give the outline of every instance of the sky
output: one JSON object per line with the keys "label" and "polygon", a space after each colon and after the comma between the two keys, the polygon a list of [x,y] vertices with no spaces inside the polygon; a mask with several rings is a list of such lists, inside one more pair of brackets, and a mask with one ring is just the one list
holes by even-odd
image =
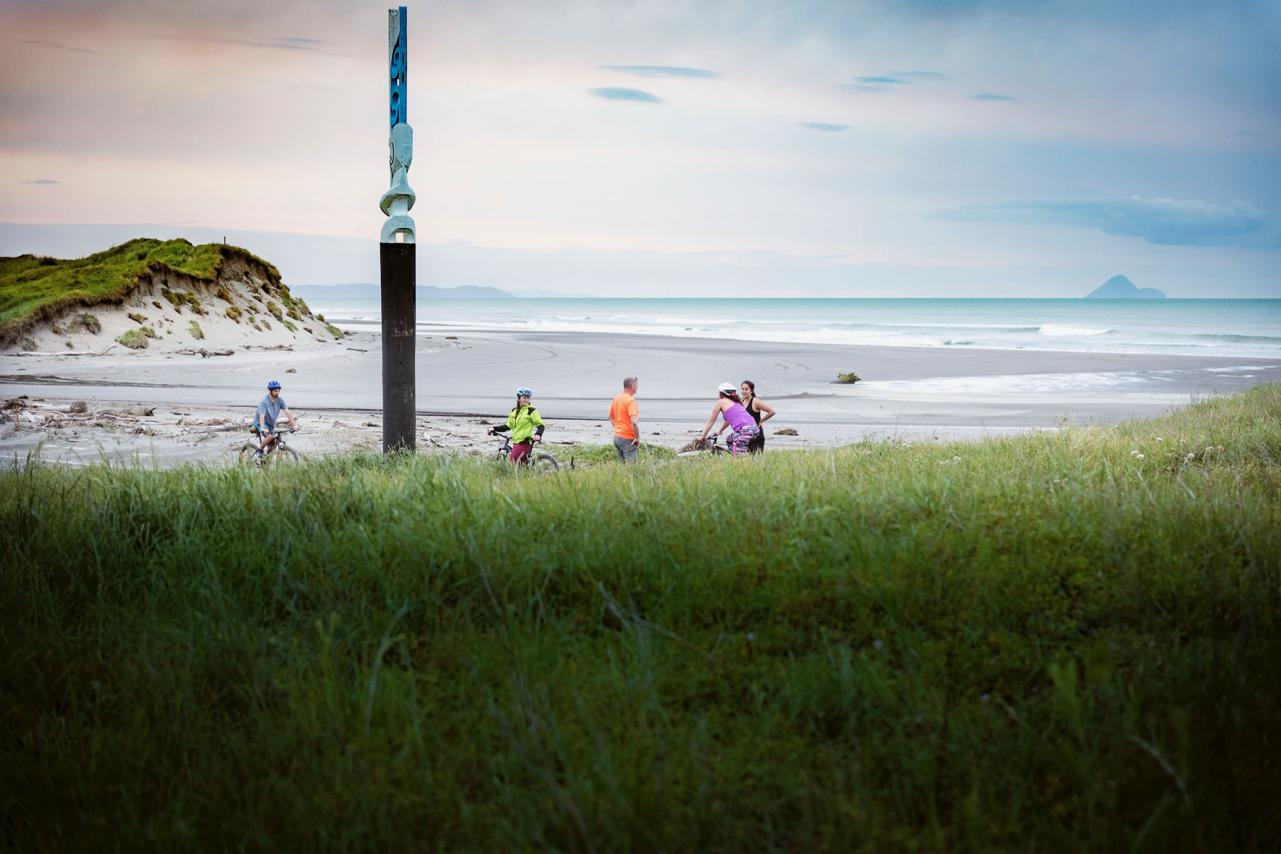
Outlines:
{"label": "sky", "polygon": [[[903,2],[559,2],[555,0],[409,2],[409,122],[413,126],[419,283],[605,296],[1076,297],[1118,273],[1175,297],[1281,297],[1281,2],[910,0]],[[81,255],[137,235],[232,241],[272,259],[290,284],[377,282],[378,198],[387,187],[387,3],[351,2],[0,0],[0,224],[0,254]]]}

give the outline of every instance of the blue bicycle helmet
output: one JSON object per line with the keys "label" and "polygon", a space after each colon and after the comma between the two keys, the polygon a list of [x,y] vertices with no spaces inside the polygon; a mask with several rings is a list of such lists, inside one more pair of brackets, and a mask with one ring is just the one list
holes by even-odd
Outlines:
{"label": "blue bicycle helmet", "polygon": [[532,391],[530,388],[522,386],[516,390],[516,396],[519,397],[525,396],[532,397]]}
{"label": "blue bicycle helmet", "polygon": [[272,380],[268,382],[267,387],[268,391],[282,388],[281,384],[276,380]]}

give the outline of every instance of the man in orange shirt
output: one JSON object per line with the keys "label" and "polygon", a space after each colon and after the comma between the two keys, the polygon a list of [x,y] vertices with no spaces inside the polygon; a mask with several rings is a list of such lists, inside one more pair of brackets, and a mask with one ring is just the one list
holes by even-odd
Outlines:
{"label": "man in orange shirt", "polygon": [[614,429],[614,444],[620,460],[624,463],[636,461],[640,444],[638,418],[639,409],[635,397],[639,379],[635,377],[628,377],[623,380],[623,391],[614,398],[608,413]]}

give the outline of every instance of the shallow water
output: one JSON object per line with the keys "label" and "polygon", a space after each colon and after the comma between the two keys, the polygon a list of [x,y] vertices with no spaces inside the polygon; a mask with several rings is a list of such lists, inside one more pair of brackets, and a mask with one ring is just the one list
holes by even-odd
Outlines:
{"label": "shallow water", "polygon": [[[1281,357],[1281,300],[823,299],[450,299],[419,302],[417,323],[424,334],[478,329],[643,334],[695,338],[823,344],[1084,352]],[[339,324],[365,324],[379,319],[379,304],[370,301],[312,299],[311,306]]]}

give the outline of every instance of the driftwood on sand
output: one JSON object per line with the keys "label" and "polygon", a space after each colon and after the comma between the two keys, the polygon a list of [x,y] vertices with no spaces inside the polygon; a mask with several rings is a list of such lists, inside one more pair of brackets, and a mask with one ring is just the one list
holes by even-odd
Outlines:
{"label": "driftwood on sand", "polygon": [[184,355],[199,355],[203,358],[215,356],[233,356],[235,351],[231,349],[215,350],[209,350],[205,348],[200,348],[196,349],[185,349],[177,350],[176,353]]}

